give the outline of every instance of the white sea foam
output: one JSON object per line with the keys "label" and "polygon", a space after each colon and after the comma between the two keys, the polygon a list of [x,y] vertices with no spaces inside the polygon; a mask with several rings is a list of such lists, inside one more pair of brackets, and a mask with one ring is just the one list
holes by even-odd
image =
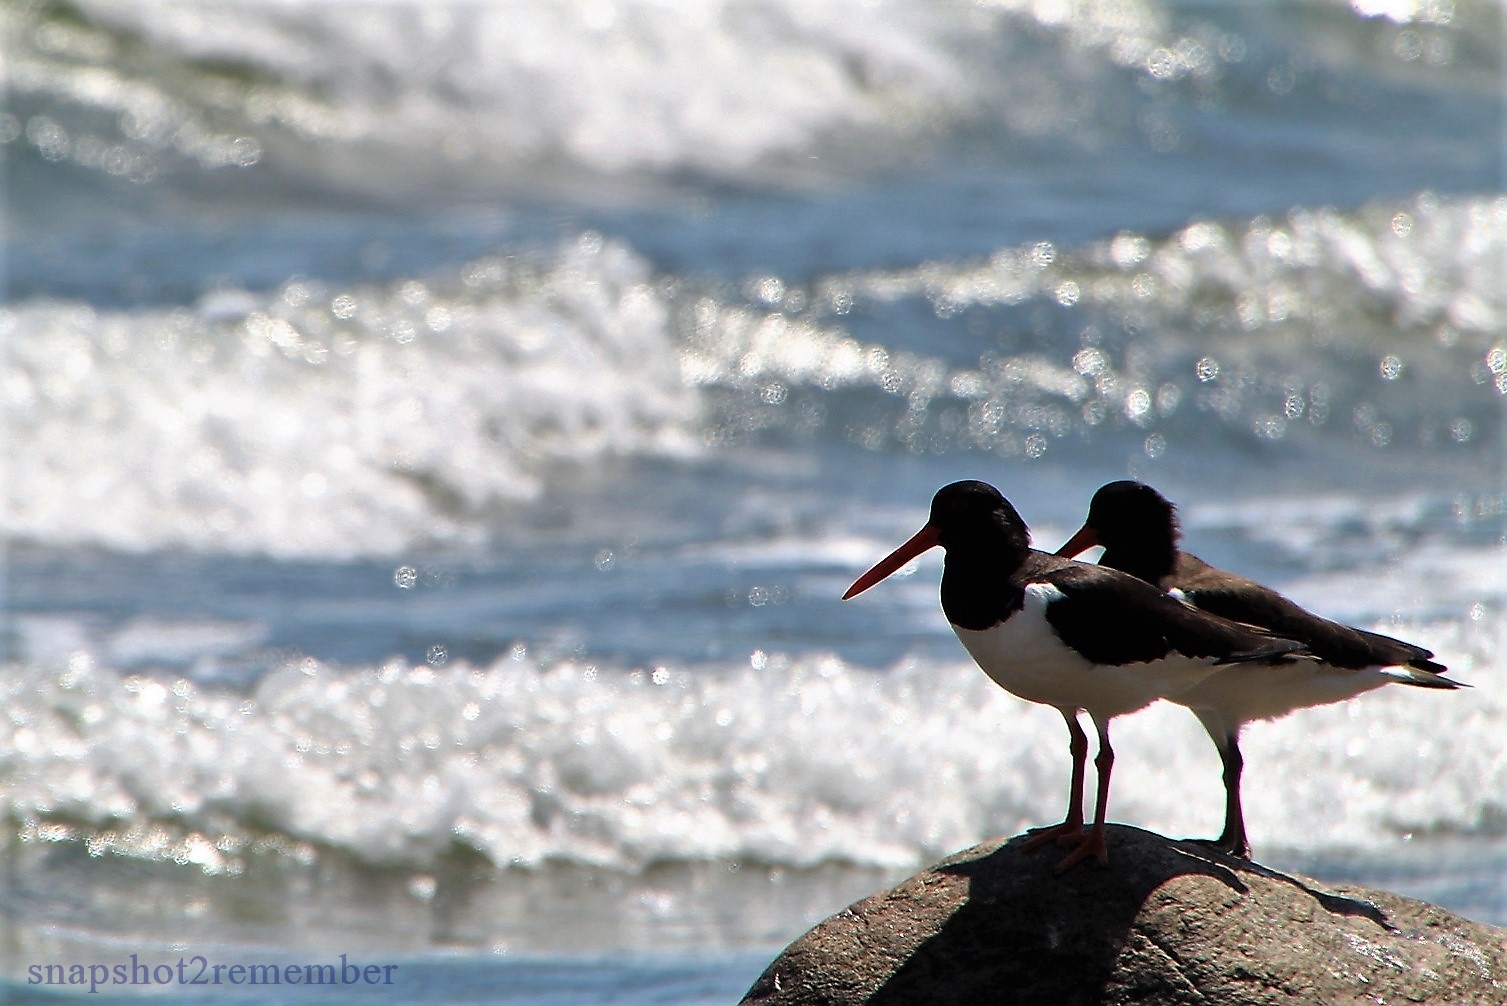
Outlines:
{"label": "white sea foam", "polygon": [[[512,183],[549,184],[563,170],[597,175],[693,172],[731,178],[808,171],[812,151],[850,167],[871,163],[877,148],[902,149],[979,120],[1022,134],[1069,128],[1086,135],[1122,127],[1103,100],[1105,75],[1129,75],[1149,90],[1192,84],[1207,93],[1248,59],[1247,43],[1238,33],[1177,15],[1158,0],[1077,6],[1028,0],[889,2],[771,0],[753,6],[732,2],[371,4],[316,3],[126,3],[80,0],[66,17],[28,6],[4,10],[14,90],[52,105],[104,111],[117,127],[49,115],[24,137],[48,158],[142,180],[189,163],[208,169],[257,165],[389,194],[413,191],[413,180],[443,173],[454,184],[481,186],[501,173]],[[1491,34],[1493,4],[1333,3],[1345,16],[1308,22],[1313,53],[1331,64],[1379,64],[1416,75],[1469,67],[1492,80],[1492,54],[1473,37]],[[1167,129],[1155,115],[1140,125],[1155,138]]]}
{"label": "white sea foam", "polygon": [[[521,650],[490,665],[337,667],[304,658],[271,673],[248,695],[100,666],[83,651],[60,663],[12,664],[0,684],[7,808],[43,837],[86,841],[98,851],[179,859],[210,871],[233,871],[268,834],[311,857],[327,849],[369,864],[424,868],[457,846],[476,850],[497,866],[574,862],[632,871],[651,863],[728,859],[795,867],[833,861],[904,867],[985,837],[1051,821],[1062,811],[1067,772],[1066,740],[1057,713],[1007,697],[966,661],[903,661],[882,673],[852,667],[831,656],[764,654],[731,666],[610,668],[577,661],[538,667]],[[1266,848],[1386,847],[1419,832],[1494,833],[1506,811],[1507,763],[1500,756],[1499,725],[1505,713],[1499,628],[1469,619],[1407,628],[1453,665],[1470,665],[1476,689],[1450,693],[1395,687],[1353,702],[1250,727],[1246,746],[1248,814],[1256,843]],[[1116,720],[1117,763],[1111,817],[1175,834],[1213,832],[1222,806],[1217,758],[1191,716],[1171,706]]]}
{"label": "white sea foam", "polygon": [[[342,2],[125,4],[88,0],[77,5],[83,17],[51,18],[46,11],[7,10],[17,88],[57,105],[102,108],[122,123],[117,133],[51,118],[28,139],[52,158],[139,178],[187,163],[209,168],[254,164],[390,194],[412,194],[414,179],[444,173],[454,184],[549,183],[563,171],[603,175],[662,172],[745,177],[752,171],[809,174],[813,150],[855,166],[897,139],[926,136],[982,116],[1036,131],[1093,113],[1072,77],[1125,68],[1147,77],[1206,72],[1218,58],[1191,59],[1155,4],[1137,0],[1073,11],[1027,0],[974,3],[765,2],[376,4],[357,7]],[[1070,58],[1053,61],[1055,79],[1024,65],[1056,45]]]}
{"label": "white sea foam", "polygon": [[[919,452],[973,445],[1009,456],[1039,457],[1051,441],[1097,430],[1144,431],[1146,454],[1153,458],[1216,429],[1258,445],[1331,439],[1346,445],[1459,452],[1495,437],[1507,383],[1500,331],[1507,309],[1499,280],[1507,246],[1507,199],[1445,199],[1424,192],[1414,199],[1342,211],[1330,208],[1298,209],[1279,220],[1262,216],[1242,222],[1194,222],[1166,238],[1127,233],[1076,250],[1041,242],[1002,249],[985,262],[932,262],[910,269],[835,276],[816,285],[812,323],[788,331],[777,355],[752,344],[742,363],[745,375],[800,381],[788,360],[802,355],[788,340],[806,343],[805,357],[828,360],[822,386],[874,383],[908,400],[907,414],[889,430],[868,423],[857,437],[877,447],[897,442]],[[1078,339],[1052,328],[1052,338],[1006,329],[1012,352],[983,354],[974,364],[833,341],[818,324],[825,310],[836,316],[923,297],[943,319],[982,307],[1001,311],[1041,305],[1080,312]]]}
{"label": "white sea foam", "polygon": [[[1507,313],[1507,302],[1497,282],[1507,240],[1507,198],[1445,199],[1425,192],[1412,201],[1380,203],[1349,212],[1331,208],[1295,209],[1281,220],[1264,216],[1241,222],[1197,221],[1164,239],[1128,232],[1082,249],[1064,250],[1043,242],[1001,250],[985,263],[929,263],[910,270],[849,276],[832,284],[847,299],[856,295],[885,300],[924,294],[945,315],[972,305],[1015,304],[1047,297],[1063,306],[1100,304],[1166,321],[1178,319],[1171,331],[1220,329],[1248,334],[1227,346],[1231,353],[1263,348],[1249,333],[1301,329],[1317,351],[1362,334],[1375,345],[1375,328],[1360,323],[1384,309],[1403,344],[1417,332],[1436,337],[1447,349],[1457,337],[1487,337],[1483,350]],[[1076,372],[1093,376],[1103,370],[1081,363]],[[1313,332],[1320,323],[1332,331]]]}
{"label": "white sea foam", "polygon": [[424,538],[475,537],[477,516],[493,504],[531,498],[547,464],[624,453],[684,452],[696,402],[681,380],[664,298],[643,261],[627,249],[588,233],[553,257],[481,260],[435,280],[337,288],[295,280],[273,294],[221,296],[197,309],[114,312],[42,300],[16,306],[3,314],[9,349],[4,406],[12,448],[7,483],[9,533],[59,543],[89,542],[134,549],[170,544],[283,554],[387,553]]}
{"label": "white sea foam", "polygon": [[[1507,370],[1499,323],[1507,316],[1496,269],[1507,247],[1503,200],[1440,200],[1427,196],[1345,214],[1322,210],[1238,225],[1196,223],[1162,241],[1129,234],[1070,253],[1039,246],[1004,250],[989,260],[828,277],[806,288],[753,284],[751,296],[657,276],[634,250],[588,232],[554,255],[485,258],[439,276],[344,288],[295,279],[274,293],[220,292],[191,309],[112,311],[53,301],[23,301],[0,315],[10,342],[3,408],[14,447],[7,489],[11,532],[42,541],[149,548],[167,544],[288,555],[389,553],[426,539],[478,541],[494,505],[533,497],[550,465],[626,455],[682,454],[775,431],[847,439],[869,449],[930,453],[981,448],[1002,457],[1040,457],[1054,440],[1119,438],[1132,453],[1155,457],[1218,437],[1257,451],[1277,441],[1353,450],[1424,450],[1432,461],[1473,457],[1498,437]],[[944,318],[966,309],[1061,301],[1068,290],[1088,322],[1081,339],[1023,337],[1010,351],[939,355],[858,338],[848,329],[854,312],[888,319],[923,298]],[[1094,319],[1130,324],[1124,335],[1102,330]]]}

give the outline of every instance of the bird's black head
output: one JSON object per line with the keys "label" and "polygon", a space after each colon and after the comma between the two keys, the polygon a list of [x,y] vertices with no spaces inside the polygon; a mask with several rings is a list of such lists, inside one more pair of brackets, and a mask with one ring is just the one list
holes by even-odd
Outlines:
{"label": "bird's black head", "polygon": [[1001,549],[1023,553],[1030,549],[1030,535],[1028,527],[1013,506],[995,487],[981,481],[969,480],[951,483],[939,490],[933,498],[928,523],[937,533],[939,543],[945,548],[981,549],[990,550]]}
{"label": "bird's black head", "polygon": [[1093,529],[1098,542],[1107,550],[1130,547],[1137,548],[1148,542],[1176,542],[1180,534],[1174,505],[1151,486],[1135,481],[1123,480],[1105,484],[1093,495],[1085,524]]}
{"label": "bird's black head", "polygon": [[[1011,504],[993,486],[977,481],[963,481],[945,486],[934,495],[928,521],[917,533],[858,578],[843,595],[844,599],[854,597],[892,574],[920,554],[939,545],[949,550],[943,584],[945,608],[949,581],[955,586],[960,582],[955,570],[967,567],[974,570],[989,568],[994,576],[1014,570],[1029,552],[1029,531]],[[975,578],[987,582],[988,576],[980,574]]]}

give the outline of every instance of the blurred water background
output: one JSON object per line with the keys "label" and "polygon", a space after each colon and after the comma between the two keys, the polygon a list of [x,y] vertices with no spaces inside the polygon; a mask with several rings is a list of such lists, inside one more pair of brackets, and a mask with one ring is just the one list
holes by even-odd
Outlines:
{"label": "blurred water background", "polygon": [[[6,186],[4,668],[0,684],[0,1000],[30,1002],[29,965],[143,959],[402,961],[394,990],[319,992],[318,1002],[490,1003],[731,1002],[804,927],[905,872],[967,844],[1056,819],[1067,780],[1060,718],[1002,693],[973,668],[937,609],[938,558],[846,605],[837,598],[853,577],[920,526],[935,487],[964,476],[997,483],[1052,549],[1078,524],[1094,487],[1125,475],[1150,479],[1181,504],[1189,549],[1272,584],[1325,614],[1427,644],[1474,690],[1442,695],[1399,688],[1248,731],[1247,815],[1263,862],[1403,890],[1482,920],[1507,924],[1507,476],[1507,193],[1504,189],[1503,4],[1497,0],[1313,0],[1301,3],[807,0],[140,3],[16,0],[0,8],[7,91],[0,127]],[[1159,707],[1121,722],[1113,818],[1175,835],[1213,835],[1222,811],[1217,757],[1191,715]],[[294,1003],[296,989],[173,988],[172,1001]]]}

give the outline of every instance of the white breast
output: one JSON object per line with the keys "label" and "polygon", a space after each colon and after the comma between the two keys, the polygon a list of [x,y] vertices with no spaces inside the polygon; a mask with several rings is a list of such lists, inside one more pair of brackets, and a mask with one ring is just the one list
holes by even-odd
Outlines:
{"label": "white breast", "polygon": [[1158,699],[1187,689],[1209,674],[1214,661],[1174,656],[1163,660],[1115,666],[1093,664],[1061,641],[1045,618],[1046,605],[1065,596],[1056,588],[1046,583],[1027,584],[1023,608],[1001,623],[984,630],[972,630],[953,625],[955,633],[981,669],[1001,687],[1024,699],[1061,708],[1083,709],[1109,717],[1139,709]]}

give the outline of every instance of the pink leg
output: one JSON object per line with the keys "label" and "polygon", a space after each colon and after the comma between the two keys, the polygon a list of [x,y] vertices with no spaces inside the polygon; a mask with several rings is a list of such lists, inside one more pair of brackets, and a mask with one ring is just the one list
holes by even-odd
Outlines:
{"label": "pink leg", "polygon": [[1057,873],[1062,873],[1080,861],[1091,856],[1097,859],[1101,865],[1107,864],[1107,849],[1104,837],[1104,830],[1110,780],[1114,757],[1108,734],[1108,719],[1100,720],[1096,715],[1095,720],[1099,741],[1099,750],[1095,760],[1098,778],[1097,783],[1094,823],[1089,832],[1083,836],[1074,849],[1058,863],[1055,869]]}
{"label": "pink leg", "polygon": [[1022,845],[1025,850],[1032,850],[1048,844],[1079,841],[1083,827],[1082,806],[1088,740],[1077,720],[1077,710],[1060,709],[1070,733],[1070,750],[1073,761],[1069,806],[1064,820],[1059,824],[1030,830],[1031,837]]}
{"label": "pink leg", "polygon": [[1238,858],[1250,859],[1251,851],[1245,829],[1241,799],[1241,779],[1243,767],[1243,757],[1239,748],[1237,733],[1232,732],[1220,750],[1224,768],[1224,782],[1226,790],[1226,816],[1224,829],[1216,843],[1216,847]]}
{"label": "pink leg", "polygon": [[1194,712],[1215,744],[1223,766],[1223,778],[1226,794],[1225,821],[1223,830],[1217,839],[1202,843],[1239,858],[1250,859],[1251,851],[1245,829],[1241,796],[1241,782],[1243,770],[1243,758],[1239,745],[1242,723],[1237,720],[1230,723],[1215,710],[1195,709]]}

